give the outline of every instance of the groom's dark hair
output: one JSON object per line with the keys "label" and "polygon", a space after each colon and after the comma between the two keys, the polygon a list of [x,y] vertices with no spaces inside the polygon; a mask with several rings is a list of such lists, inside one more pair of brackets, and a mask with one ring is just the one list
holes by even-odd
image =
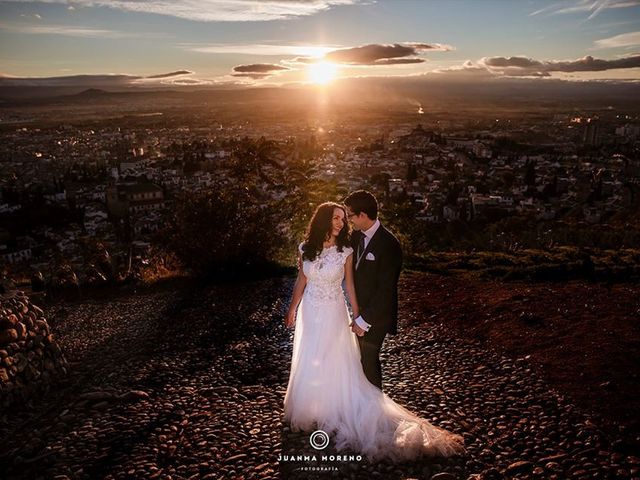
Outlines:
{"label": "groom's dark hair", "polygon": [[358,190],[348,195],[344,200],[344,204],[350,208],[357,216],[362,212],[366,213],[371,220],[376,220],[378,213],[378,203],[376,197],[371,192],[364,190]]}

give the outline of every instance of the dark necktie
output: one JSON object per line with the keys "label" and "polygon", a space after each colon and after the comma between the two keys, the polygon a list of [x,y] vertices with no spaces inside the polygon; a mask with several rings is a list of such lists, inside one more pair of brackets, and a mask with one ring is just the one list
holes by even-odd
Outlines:
{"label": "dark necktie", "polygon": [[359,242],[358,249],[358,258],[363,254],[365,247],[365,239],[366,235],[362,234]]}

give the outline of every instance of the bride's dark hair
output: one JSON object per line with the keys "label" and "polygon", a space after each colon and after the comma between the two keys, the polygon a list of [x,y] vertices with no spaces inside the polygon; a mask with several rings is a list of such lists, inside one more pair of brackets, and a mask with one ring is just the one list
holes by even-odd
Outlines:
{"label": "bride's dark hair", "polygon": [[348,246],[350,242],[350,238],[349,227],[347,221],[347,214],[344,206],[334,202],[325,202],[317,207],[308,225],[305,240],[302,247],[303,253],[302,257],[306,260],[313,261],[323,249],[323,244],[331,234],[332,229],[333,213],[335,208],[340,208],[344,214],[344,224],[336,239],[336,245],[339,252],[343,252],[343,247]]}

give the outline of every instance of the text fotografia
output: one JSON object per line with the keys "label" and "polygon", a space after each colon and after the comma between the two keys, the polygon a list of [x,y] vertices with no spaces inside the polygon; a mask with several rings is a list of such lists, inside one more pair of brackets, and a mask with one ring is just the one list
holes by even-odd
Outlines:
{"label": "text fotografia", "polygon": [[362,461],[363,458],[362,455],[323,455],[319,456],[315,455],[278,455],[278,461],[281,462],[314,461],[332,461],[339,462]]}
{"label": "text fotografia", "polygon": [[298,471],[321,471],[325,472],[332,471],[339,471],[339,469],[334,466],[332,467],[318,466],[317,467],[313,466],[305,467],[307,466],[303,467],[300,467],[295,470]]}

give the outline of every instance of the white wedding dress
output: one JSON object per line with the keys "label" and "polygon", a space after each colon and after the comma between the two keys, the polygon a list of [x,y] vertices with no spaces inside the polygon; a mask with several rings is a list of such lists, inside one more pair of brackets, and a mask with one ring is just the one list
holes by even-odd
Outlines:
{"label": "white wedding dress", "polygon": [[342,287],[345,260],[354,251],[346,246],[341,252],[335,246],[324,249],[314,261],[303,260],[303,271],[308,281],[297,313],[290,375],[284,401],[284,419],[294,431],[310,432],[317,428],[333,435],[336,451],[350,449],[367,457],[371,461],[387,458],[396,461],[410,460],[423,456],[448,456],[465,453],[462,437],[435,426],[395,402],[367,380],[361,365],[358,340],[349,327],[350,317]]}

